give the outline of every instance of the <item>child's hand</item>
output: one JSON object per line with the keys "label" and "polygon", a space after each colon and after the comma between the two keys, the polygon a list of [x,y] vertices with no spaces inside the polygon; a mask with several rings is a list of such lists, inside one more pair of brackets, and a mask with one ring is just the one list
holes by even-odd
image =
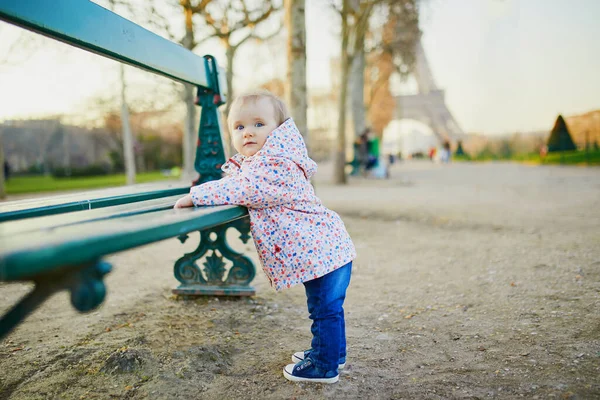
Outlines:
{"label": "child's hand", "polygon": [[190,194],[187,195],[183,197],[178,200],[177,201],[174,207],[175,209],[189,207],[195,206],[194,205]]}

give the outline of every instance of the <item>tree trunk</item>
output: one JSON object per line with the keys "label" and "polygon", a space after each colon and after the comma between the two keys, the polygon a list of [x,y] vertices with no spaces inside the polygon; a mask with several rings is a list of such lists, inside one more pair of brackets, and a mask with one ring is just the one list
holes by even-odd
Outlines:
{"label": "tree trunk", "polygon": [[5,185],[4,166],[4,154],[2,142],[2,136],[0,132],[0,199],[6,198],[5,197]]}
{"label": "tree trunk", "polygon": [[58,128],[56,120],[50,120],[43,123],[43,130],[46,131],[39,135],[39,151],[37,161],[38,166],[41,168],[42,174],[47,175],[50,171],[48,160],[48,155],[49,147],[48,145],[51,141],[52,137]]}
{"label": "tree trunk", "polygon": [[139,149],[136,151],[136,145],[134,140],[134,153],[135,167],[137,172],[140,173],[146,172],[147,168],[146,167],[146,161],[144,157],[143,147],[143,143],[139,143]]}
{"label": "tree trunk", "polygon": [[125,164],[126,180],[127,185],[131,185],[135,183],[135,177],[136,173],[133,140],[129,118],[129,112],[126,100],[126,88],[124,72],[124,66],[122,63],[120,66],[121,94],[121,117],[123,141],[123,151]]}
{"label": "tree trunk", "polygon": [[71,154],[70,150],[71,150],[70,136],[68,132],[66,131],[64,127],[62,127],[63,150],[64,154],[63,166],[68,176],[71,174]]}
{"label": "tree trunk", "polygon": [[233,62],[236,48],[232,46],[229,42],[229,38],[223,40],[223,43],[226,48],[226,57],[227,67],[226,71],[227,97],[227,102],[225,108],[225,115],[228,116],[231,105],[234,98],[233,87]]}
{"label": "tree trunk", "polygon": [[196,107],[194,103],[194,87],[189,84],[184,84],[184,100],[186,107],[186,114],[184,124],[184,130],[182,147],[183,155],[183,165],[182,178],[186,181],[191,181],[195,179],[196,175],[194,166],[197,138],[197,134],[195,129],[197,116]]}
{"label": "tree trunk", "polygon": [[305,141],[308,148],[310,147],[307,120],[307,95],[306,72],[306,41],[305,0],[285,0],[285,19],[288,32],[287,50],[288,66],[286,85],[286,101],[290,109],[290,113]]}
{"label": "tree trunk", "polygon": [[347,180],[345,171],[346,159],[346,154],[345,150],[346,146],[345,134],[346,116],[347,83],[348,79],[349,66],[348,43],[348,4],[349,0],[343,0],[342,12],[341,53],[341,72],[339,105],[338,126],[336,150],[334,169],[334,183],[339,184],[346,184]]}
{"label": "tree trunk", "polygon": [[356,138],[363,132],[367,125],[366,118],[366,111],[364,99],[365,69],[366,65],[364,47],[361,49],[357,49],[357,52],[354,56],[349,82],[352,85],[351,90],[351,105],[354,130],[354,137]]}
{"label": "tree trunk", "polygon": [[[195,179],[196,175],[194,166],[196,146],[197,136],[197,132],[195,131],[197,114],[196,113],[196,107],[194,103],[195,98],[194,87],[188,84],[184,84],[184,99],[186,106],[186,114],[184,124],[182,151],[183,166],[182,177],[185,181],[191,181]],[[189,8],[184,8],[185,18],[185,35],[182,41],[183,46],[188,50],[192,51],[196,45],[194,41],[193,22],[192,17],[194,12]]]}
{"label": "tree trunk", "polygon": [[[226,56],[227,66],[226,73],[227,95],[227,101],[225,105],[225,120],[229,115],[232,101],[234,100],[233,85],[233,63],[235,54],[237,47],[232,46],[229,42],[229,38],[227,38],[222,41],[226,48]],[[229,133],[230,127],[226,125],[225,131],[228,132],[221,137],[225,140],[223,144],[226,154],[231,155],[236,154],[236,151],[231,140],[230,131]]]}

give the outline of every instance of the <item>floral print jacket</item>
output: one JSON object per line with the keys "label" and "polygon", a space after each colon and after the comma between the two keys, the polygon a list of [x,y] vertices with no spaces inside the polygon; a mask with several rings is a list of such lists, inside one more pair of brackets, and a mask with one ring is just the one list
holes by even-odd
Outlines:
{"label": "floral print jacket", "polygon": [[263,147],[255,155],[248,157],[237,154],[227,161],[222,168],[226,175],[222,179],[191,187],[190,194],[195,205],[239,205],[248,207],[252,234],[263,269],[273,287],[278,291],[322,276],[352,261],[356,256],[355,248],[341,218],[334,212],[326,208],[317,197],[309,180],[316,173],[317,165],[308,155],[305,143],[291,117],[270,133]]}

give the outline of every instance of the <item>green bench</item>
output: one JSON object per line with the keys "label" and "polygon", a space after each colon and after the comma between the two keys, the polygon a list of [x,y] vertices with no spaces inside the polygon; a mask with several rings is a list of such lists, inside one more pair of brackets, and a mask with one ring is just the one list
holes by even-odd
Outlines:
{"label": "green bench", "polygon": [[[102,258],[114,253],[170,238],[187,239],[190,232],[200,231],[200,242],[195,250],[182,256],[174,265],[174,274],[181,284],[172,292],[187,295],[254,295],[254,289],[249,285],[255,275],[254,265],[248,257],[231,249],[226,240],[226,231],[230,228],[237,229],[244,244],[250,239],[248,214],[245,208],[237,206],[204,207],[173,210],[176,200],[189,190],[189,185],[175,184],[148,184],[13,202],[0,203],[0,282],[34,281],[35,288],[7,312],[0,321],[0,338],[4,337],[30,313],[50,296],[60,290],[70,290],[73,307],[82,312],[94,309],[103,302],[106,292],[103,277],[113,268]],[[195,168],[199,175],[198,183],[221,178],[220,167],[225,161],[217,108],[227,100],[223,82],[223,73],[212,56],[201,57],[87,0],[29,0],[0,2],[0,19],[4,21],[98,54],[197,87],[197,105],[202,106],[196,153]],[[226,271],[224,259],[233,265]]]}

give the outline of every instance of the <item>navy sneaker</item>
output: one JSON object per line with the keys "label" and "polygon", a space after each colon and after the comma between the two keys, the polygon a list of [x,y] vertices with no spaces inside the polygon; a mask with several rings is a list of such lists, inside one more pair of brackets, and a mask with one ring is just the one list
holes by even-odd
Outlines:
{"label": "navy sneaker", "polygon": [[[292,355],[292,362],[296,364],[303,360],[309,356],[312,349],[311,349],[303,351],[297,352]],[[339,362],[338,369],[340,370],[344,369],[346,365],[345,358],[338,361]]]}
{"label": "navy sneaker", "polygon": [[337,382],[339,379],[339,374],[336,370],[330,371],[323,371],[314,365],[312,359],[308,357],[296,364],[288,364],[283,370],[283,374],[286,379],[296,382],[305,382],[326,383],[328,384]]}

